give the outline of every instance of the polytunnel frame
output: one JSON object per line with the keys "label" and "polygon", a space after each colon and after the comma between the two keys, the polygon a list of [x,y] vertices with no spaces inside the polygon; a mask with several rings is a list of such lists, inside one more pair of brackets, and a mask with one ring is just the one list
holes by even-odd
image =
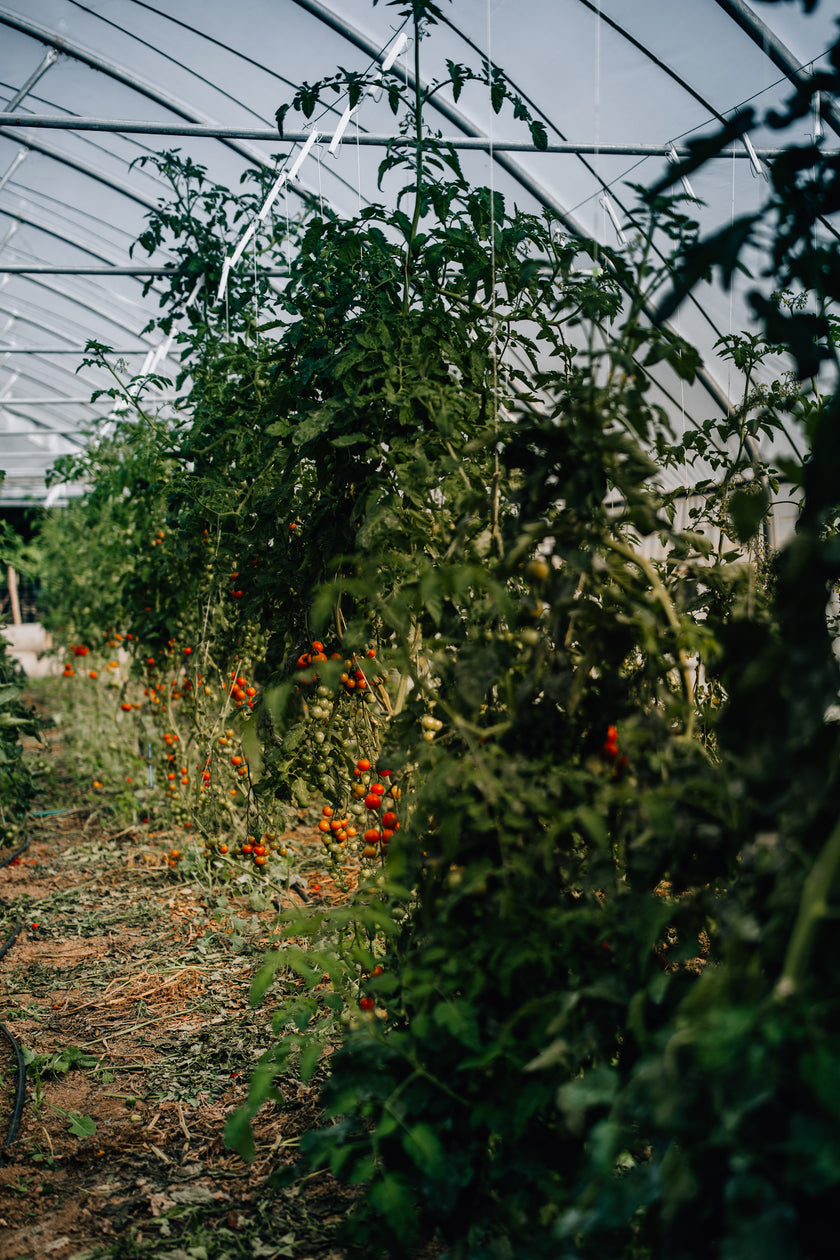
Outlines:
{"label": "polytunnel frame", "polygon": [[[272,166],[249,146],[237,142],[243,129],[212,128],[198,122],[199,115],[185,104],[111,60],[59,35],[36,22],[2,9],[0,23],[46,44],[48,50],[42,62],[8,104],[15,107],[62,53],[102,72],[192,124],[183,134],[210,134],[238,154],[264,167]],[[492,160],[542,205],[551,210],[573,238],[590,242],[593,238],[528,171],[506,156],[504,143],[486,135],[464,114],[444,100],[432,97],[429,104],[461,130],[474,146],[488,149]],[[765,27],[742,0],[715,0],[719,7],[741,26],[795,85],[801,82],[800,68],[784,45]],[[318,0],[291,0],[297,6],[335,30],[344,39],[376,60],[382,51],[374,41]],[[153,207],[153,202],[85,162],[66,156],[29,136],[20,140],[24,147],[65,164],[131,198],[135,202]],[[0,269],[13,274],[86,274],[145,276],[166,275],[171,268],[129,268],[107,263],[100,268],[32,266],[16,263]],[[672,68],[649,51],[591,0],[577,1],[614,29],[696,99],[712,117],[723,117]],[[733,409],[730,397],[706,369],[699,370],[698,382],[718,407],[726,413]],[[549,147],[553,152],[575,152],[583,161],[586,151],[600,153],[629,151],[630,146],[576,145],[566,142]],[[7,108],[0,134],[7,138],[17,137],[10,121],[19,126],[38,125],[32,116],[7,117],[13,111]],[[819,110],[827,125],[840,134],[833,108],[824,100]],[[487,56],[446,16],[443,21],[487,62]],[[84,121],[70,116],[63,120],[50,119],[51,124],[79,130]],[[674,334],[674,329],[647,305],[646,313],[651,322]],[[144,44],[140,36],[94,12],[94,16]],[[584,164],[605,193],[610,187],[588,162]],[[182,26],[188,25],[148,4],[139,5]],[[690,295],[712,329],[720,333],[701,303]],[[309,204],[317,196],[308,189],[293,189]],[[304,137],[305,133],[275,137],[273,131],[270,136],[282,142]],[[358,143],[378,143],[379,137],[357,135]],[[559,127],[542,111],[537,111],[558,135]],[[405,69],[406,84],[416,86],[414,72]],[[67,240],[92,256],[104,258],[85,246]],[[675,401],[659,380],[654,382],[671,402]],[[517,145],[509,147],[536,152],[535,145]],[[20,215],[21,220],[47,232],[43,226]],[[650,151],[665,155],[661,146],[648,146]],[[253,129],[247,138],[267,138]],[[285,78],[263,66],[266,71],[286,82]],[[157,134],[170,133],[162,124]],[[114,125],[114,129],[128,132],[128,128]],[[501,70],[513,87],[513,81]],[[253,113],[242,101],[243,108]]]}

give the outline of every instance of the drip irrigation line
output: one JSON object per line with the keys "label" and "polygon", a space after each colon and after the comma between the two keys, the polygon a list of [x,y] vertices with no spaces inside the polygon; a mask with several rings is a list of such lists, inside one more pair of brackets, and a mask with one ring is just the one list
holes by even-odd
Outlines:
{"label": "drip irrigation line", "polygon": [[8,865],[18,856],[27,849],[32,842],[30,838],[23,842],[17,849],[13,850],[11,854],[6,855],[0,862],[0,869]]}
{"label": "drip irrigation line", "polygon": [[0,959],[5,955],[15,942],[22,929],[22,921],[19,917],[15,927],[0,949]]}
{"label": "drip irrigation line", "polygon": [[[15,1139],[20,1125],[26,1092],[26,1067],[20,1045],[6,1026],[0,1023],[0,1029],[11,1045],[16,1061],[17,1080],[14,1106],[11,1120],[0,1150],[0,1167],[8,1163],[7,1149]],[[18,917],[17,924],[0,949],[0,958],[4,957],[17,939],[22,929],[22,921]],[[31,845],[31,839],[27,839],[0,862],[0,867],[8,865]]]}
{"label": "drip irrigation line", "polygon": [[88,807],[86,806],[75,807],[52,810],[30,811],[29,817],[39,818],[80,813],[85,811]]}
{"label": "drip irrigation line", "polygon": [[20,1045],[12,1034],[4,1025],[0,1023],[0,1028],[10,1043],[16,1059],[17,1075],[17,1081],[15,1101],[12,1118],[0,1151],[0,1166],[4,1165],[9,1161],[5,1150],[15,1140],[20,1124],[25,1099],[26,1085],[26,1067]]}

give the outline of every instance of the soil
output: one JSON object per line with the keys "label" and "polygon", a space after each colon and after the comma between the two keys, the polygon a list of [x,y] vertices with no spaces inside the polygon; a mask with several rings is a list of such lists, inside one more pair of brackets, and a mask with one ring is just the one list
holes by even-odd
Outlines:
{"label": "soil", "polygon": [[[250,981],[269,943],[279,901],[300,905],[308,894],[290,887],[274,901],[186,880],[166,865],[173,837],[144,827],[110,830],[106,815],[88,807],[30,820],[27,850],[0,871],[0,950],[20,920],[21,931],[0,962],[0,1021],[27,1057],[26,1096],[18,1132],[3,1149],[0,1167],[0,1260],[92,1260],[96,1257],[154,1256],[156,1260],[214,1260],[226,1257],[292,1257],[296,1260],[341,1260],[346,1254],[334,1240],[356,1193],[323,1173],[278,1179],[276,1174],[291,1167],[301,1135],[320,1122],[317,1079],[307,1086],[284,1077],[283,1102],[264,1105],[255,1122],[256,1157],[247,1164],[223,1143],[224,1122],[245,1098],[251,1067],[272,1041],[270,1004],[249,1006]],[[12,1124],[18,1078],[12,1041],[0,1034],[0,1143]],[[330,895],[328,876],[321,875],[319,895]]]}

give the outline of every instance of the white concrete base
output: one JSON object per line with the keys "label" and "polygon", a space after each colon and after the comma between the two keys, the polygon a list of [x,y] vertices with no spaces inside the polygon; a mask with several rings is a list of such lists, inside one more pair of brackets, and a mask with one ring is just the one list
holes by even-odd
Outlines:
{"label": "white concrete base", "polygon": [[0,632],[9,644],[9,655],[18,661],[28,677],[45,677],[61,673],[62,664],[58,657],[51,654],[53,646],[51,637],[40,623],[27,623],[19,625],[7,625],[0,628]]}

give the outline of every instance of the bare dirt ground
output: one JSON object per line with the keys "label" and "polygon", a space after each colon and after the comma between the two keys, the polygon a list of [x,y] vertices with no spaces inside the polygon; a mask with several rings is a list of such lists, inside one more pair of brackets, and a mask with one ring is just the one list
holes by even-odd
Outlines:
{"label": "bare dirt ground", "polygon": [[[20,934],[0,962],[0,1020],[28,1057],[26,1097],[18,1134],[2,1152],[0,1171],[0,1260],[91,1260],[95,1257],[155,1256],[155,1260],[221,1260],[225,1257],[292,1257],[296,1260],[340,1260],[345,1254],[334,1241],[353,1194],[325,1174],[310,1175],[282,1188],[269,1185],[272,1174],[291,1163],[301,1134],[318,1123],[317,1085],[283,1084],[284,1103],[264,1106],[255,1125],[256,1158],[248,1165],[223,1145],[224,1120],[245,1097],[251,1067],[272,1041],[270,1004],[253,1009],[248,1002],[250,981],[269,941],[276,906],[255,911],[253,899],[184,881],[165,866],[169,835],[109,828],[107,818],[88,809],[33,819],[28,850],[0,871],[0,949],[20,921]],[[17,1075],[11,1042],[0,1034],[0,1143],[12,1123]]]}

